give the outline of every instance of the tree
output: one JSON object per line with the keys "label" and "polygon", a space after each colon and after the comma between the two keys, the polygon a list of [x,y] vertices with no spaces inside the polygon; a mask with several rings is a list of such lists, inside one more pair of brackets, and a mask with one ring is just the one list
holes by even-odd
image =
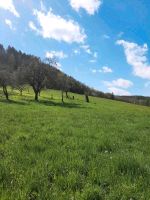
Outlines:
{"label": "tree", "polygon": [[35,94],[35,101],[38,101],[38,98],[39,94],[46,84],[46,76],[47,70],[45,66],[46,65],[42,63],[39,58],[33,57],[29,60],[28,66],[26,67],[26,71],[25,76],[27,81],[29,85],[31,85]]}
{"label": "tree", "polygon": [[9,100],[9,96],[7,88],[10,83],[11,79],[11,76],[9,72],[5,70],[1,71],[0,72],[0,85],[3,89],[3,92],[7,100]]}
{"label": "tree", "polygon": [[69,86],[69,84],[68,77],[64,74],[60,73],[58,76],[57,81],[59,82],[56,84],[60,85],[58,87],[61,91],[61,95],[62,99],[61,97],[62,103],[64,103],[64,92],[66,92],[66,97],[67,99],[67,94]]}
{"label": "tree", "polygon": [[7,58],[6,62],[8,63],[6,63],[9,68],[9,71],[13,72],[13,71],[17,69],[18,66],[17,61],[18,52],[15,50],[15,48],[8,46],[7,50],[6,51],[6,60]]}
{"label": "tree", "polygon": [[66,98],[68,99],[69,98],[68,94],[69,90],[70,92],[71,82],[68,76],[66,76],[64,82],[64,90],[66,94]]}
{"label": "tree", "polygon": [[85,100],[88,104],[89,102],[89,95],[88,97],[89,93],[89,88],[85,86],[84,89]]}
{"label": "tree", "polygon": [[88,104],[89,103],[89,99],[88,94],[85,94],[85,100]]}
{"label": "tree", "polygon": [[25,87],[25,85],[27,81],[25,79],[25,70],[22,68],[18,68],[13,74],[13,87],[19,90],[21,97],[22,95],[22,93]]}
{"label": "tree", "polygon": [[5,66],[3,64],[7,63],[6,62],[6,52],[3,46],[3,45],[0,44],[0,68],[3,69],[1,68]]}
{"label": "tree", "polygon": [[48,65],[46,65],[47,70],[46,77],[46,88],[51,89],[59,89],[58,83],[57,79],[58,81],[58,77],[59,71],[58,70]]}
{"label": "tree", "polygon": [[115,96],[113,92],[111,94],[111,99],[114,100],[115,98]]}

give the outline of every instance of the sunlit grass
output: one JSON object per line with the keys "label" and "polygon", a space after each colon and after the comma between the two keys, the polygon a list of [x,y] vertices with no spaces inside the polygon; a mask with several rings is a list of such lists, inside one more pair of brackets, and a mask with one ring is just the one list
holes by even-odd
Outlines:
{"label": "sunlit grass", "polygon": [[6,102],[4,98],[0,97],[0,186],[0,196],[2,200],[17,200],[28,199],[33,200],[37,199],[42,200],[50,199],[63,200],[83,199],[88,200],[109,200],[145,199],[150,200],[150,193],[149,189],[150,185],[150,108],[103,99],[90,97],[90,104],[84,102],[84,96],[74,94],[76,100],[66,99],[64,104],[61,103],[61,95],[60,91],[42,91],[39,103],[35,103],[31,88],[29,92],[25,91],[22,98],[16,90],[12,92],[10,98],[12,101]]}

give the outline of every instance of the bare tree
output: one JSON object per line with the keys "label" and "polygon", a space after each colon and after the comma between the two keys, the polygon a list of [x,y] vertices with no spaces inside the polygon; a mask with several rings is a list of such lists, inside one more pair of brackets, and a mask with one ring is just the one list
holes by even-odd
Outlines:
{"label": "bare tree", "polygon": [[63,104],[64,102],[64,92],[67,92],[68,91],[67,88],[68,87],[67,76],[61,73],[58,75],[58,77],[57,81],[58,81],[59,88],[61,91],[61,98]]}
{"label": "bare tree", "polygon": [[40,94],[42,87],[43,89],[46,83],[46,78],[47,68],[46,70],[45,64],[44,64],[40,61],[41,60],[34,57],[31,60],[30,58],[26,71],[26,79],[29,84],[30,85],[31,85],[35,94],[35,101],[38,101],[39,92]]}
{"label": "bare tree", "polygon": [[22,68],[18,68],[13,74],[13,87],[17,89],[18,90],[19,90],[21,97],[23,92],[23,91],[25,87],[25,85],[27,82],[25,78],[25,70]]}

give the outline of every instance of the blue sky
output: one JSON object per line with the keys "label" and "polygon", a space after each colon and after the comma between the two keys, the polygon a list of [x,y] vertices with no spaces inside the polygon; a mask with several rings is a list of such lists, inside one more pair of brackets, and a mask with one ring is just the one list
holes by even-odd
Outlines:
{"label": "blue sky", "polygon": [[0,0],[0,43],[6,47],[9,45],[13,46],[18,50],[41,57],[42,60],[46,57],[56,57],[58,61],[58,68],[86,84],[92,87],[105,92],[113,92],[118,95],[141,95],[150,96],[150,58],[149,54],[150,40],[150,4],[149,0],[66,0],[17,0]]}

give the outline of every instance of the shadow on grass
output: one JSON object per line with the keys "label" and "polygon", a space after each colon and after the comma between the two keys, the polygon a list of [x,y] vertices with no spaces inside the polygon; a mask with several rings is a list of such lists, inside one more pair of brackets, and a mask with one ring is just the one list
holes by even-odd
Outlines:
{"label": "shadow on grass", "polygon": [[64,107],[69,108],[83,108],[85,107],[81,106],[81,104],[74,103],[64,102],[65,103],[60,102],[56,102],[49,100],[41,100],[38,102],[36,103],[42,104],[48,106],[57,106],[62,107],[66,108]]}
{"label": "shadow on grass", "polygon": [[3,103],[11,104],[24,105],[28,105],[29,103],[28,102],[24,102],[12,100],[0,99],[0,102]]}
{"label": "shadow on grass", "polygon": [[36,103],[40,105],[41,103],[41,105],[50,106],[57,106],[67,108],[83,108],[85,107],[81,106],[81,104],[74,103],[64,102],[65,103],[59,102],[55,102],[51,100],[40,100],[36,102],[35,100],[27,100],[27,99],[23,101],[9,100],[4,99],[0,99],[0,102],[3,103],[11,104],[22,105],[29,105],[31,103]]}

